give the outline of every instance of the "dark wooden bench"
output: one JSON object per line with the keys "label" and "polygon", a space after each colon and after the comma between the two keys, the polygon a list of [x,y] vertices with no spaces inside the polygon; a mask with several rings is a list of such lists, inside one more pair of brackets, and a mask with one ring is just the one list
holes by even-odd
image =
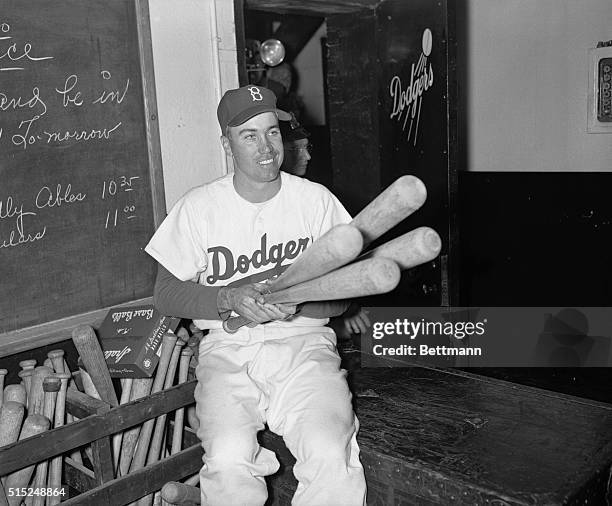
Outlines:
{"label": "dark wooden bench", "polygon": [[[535,505],[580,504],[605,505],[610,499],[612,452],[612,405],[556,393],[459,371],[411,367],[387,369],[357,369],[350,375],[361,429],[359,436],[361,456],[366,472],[369,506],[455,504]],[[265,431],[261,438],[263,444],[277,452],[283,468],[270,481],[270,505],[288,505],[296,485],[292,472],[293,459],[278,436]]]}

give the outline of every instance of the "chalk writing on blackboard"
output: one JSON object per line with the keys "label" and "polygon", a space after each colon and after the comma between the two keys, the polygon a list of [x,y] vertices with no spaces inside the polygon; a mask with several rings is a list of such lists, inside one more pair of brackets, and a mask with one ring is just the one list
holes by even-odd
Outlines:
{"label": "chalk writing on blackboard", "polygon": [[8,196],[4,201],[0,201],[0,220],[13,220],[13,227],[6,237],[0,237],[0,249],[5,248],[10,248],[41,240],[46,235],[46,227],[33,232],[28,230],[27,225],[27,219],[24,224],[24,218],[29,217],[36,216],[36,212],[24,210],[23,203],[18,203],[14,201],[12,196]]}
{"label": "chalk writing on blackboard", "polygon": [[[122,103],[128,90],[129,84],[130,82],[129,77],[126,81],[125,87],[121,93],[119,90],[111,91],[104,90],[99,97],[92,102],[93,104],[99,103],[104,104],[109,100],[114,101],[119,104]],[[106,80],[111,80],[111,73],[104,69],[101,73],[102,78]]]}
{"label": "chalk writing on blackboard", "polygon": [[[134,191],[136,186],[135,182],[140,176],[127,176],[121,175],[117,180],[111,179],[103,182],[102,195],[102,200],[111,199],[116,196],[118,192],[129,192]],[[138,207],[132,203],[128,203],[122,206],[115,207],[107,211],[105,223],[105,229],[118,226],[124,220],[130,220],[137,217],[136,211]]]}
{"label": "chalk writing on blackboard", "polygon": [[[73,142],[83,142],[101,140],[109,140],[114,133],[115,135],[122,125],[121,120],[109,125],[96,125],[76,128],[68,130],[38,128],[37,123],[48,111],[49,98],[45,99],[41,94],[40,86],[34,86],[30,97],[12,97],[0,91],[0,110],[5,111],[10,110],[29,109],[31,113],[36,112],[31,117],[21,120],[11,138],[12,144],[25,150],[36,144],[55,146]],[[61,98],[61,104],[64,108],[85,106],[83,93],[78,89],[78,74],[70,74],[65,79],[62,85],[53,89]],[[126,97],[130,82],[129,77],[121,90],[116,89],[110,90],[104,89],[100,90],[98,96],[90,102],[95,105],[114,104],[120,105]],[[100,73],[102,81],[111,79],[111,71],[104,70]],[[2,139],[2,132],[0,132],[0,142]]]}
{"label": "chalk writing on blackboard", "polygon": [[[45,226],[35,232],[28,229],[28,218],[38,217],[38,210],[48,210],[85,202],[88,193],[76,191],[69,182],[66,186],[59,183],[53,187],[42,186],[36,194],[35,201],[28,206],[28,203],[18,202],[10,195],[4,200],[0,200],[0,220],[12,221],[13,227],[6,237],[0,237],[0,249],[19,246],[38,241],[44,238],[47,230]],[[120,192],[131,192],[135,190],[139,176],[126,176],[122,175],[115,179],[104,180],[102,184],[101,200],[109,200],[114,207],[108,210],[103,221],[105,229],[118,226],[125,220],[130,220],[137,217],[137,207],[135,203],[114,199]]]}
{"label": "chalk writing on blackboard", "polygon": [[34,210],[47,210],[82,202],[86,199],[88,194],[74,191],[71,184],[64,185],[58,184],[54,187],[44,186],[39,189],[32,204],[24,208],[24,202],[17,202],[12,196],[8,196],[4,201],[0,201],[0,220],[12,221],[13,227],[6,237],[0,237],[0,248],[9,248],[23,245],[41,240],[46,236],[47,227],[43,225],[40,229],[34,231],[29,228],[29,220],[38,216],[38,212]]}
{"label": "chalk writing on blackboard", "polygon": [[19,71],[24,70],[23,64],[28,61],[34,62],[48,60],[54,58],[51,56],[35,56],[31,54],[33,45],[29,42],[22,43],[12,41],[13,37],[9,35],[10,31],[10,24],[3,22],[0,25],[0,41],[2,41],[2,46],[0,49],[0,71]]}
{"label": "chalk writing on blackboard", "polygon": [[[31,91],[18,94],[0,90],[0,111],[13,114],[3,118],[0,130],[0,144],[8,143],[24,151],[46,146],[51,147],[70,146],[76,143],[106,141],[119,132],[123,124],[120,107],[128,94],[131,79],[125,78],[117,87],[110,70],[104,69],[99,72],[97,86],[89,89],[93,96],[87,97],[86,92],[80,89],[78,73],[67,73],[59,84],[32,82]],[[0,248],[14,248],[43,240],[48,236],[48,229],[45,223],[49,213],[62,207],[78,205],[87,201],[87,192],[73,187],[72,182],[56,182],[52,185],[42,185],[31,202],[22,197],[21,201],[12,195],[5,196],[0,202],[0,222],[5,221],[0,238]],[[122,221],[136,218],[136,203],[116,198],[117,191],[133,191],[139,176],[121,176],[102,182],[102,199],[114,198],[113,207],[100,219],[106,229],[119,226]],[[0,23],[0,43],[8,43],[8,47],[0,45],[0,62],[2,70],[28,70],[13,63],[22,61],[39,62],[45,60],[52,60],[54,56],[36,56],[30,41],[21,44],[12,40],[9,23]],[[108,124],[71,125],[67,129],[65,119],[60,127],[54,126],[54,118],[60,110],[73,109],[83,109],[87,107],[118,107],[115,120],[105,120]],[[98,115],[88,116],[75,116],[74,123],[98,121]],[[7,67],[4,61],[13,62]]]}

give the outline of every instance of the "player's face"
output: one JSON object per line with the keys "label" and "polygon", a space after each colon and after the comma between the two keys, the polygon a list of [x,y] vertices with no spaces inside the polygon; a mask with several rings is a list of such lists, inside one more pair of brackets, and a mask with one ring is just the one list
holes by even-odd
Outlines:
{"label": "player's face", "polygon": [[283,145],[276,114],[272,112],[267,112],[256,116],[236,127],[229,127],[228,136],[223,138],[223,144],[233,157],[235,168],[235,176],[245,182],[262,183],[274,181],[279,177],[279,172],[283,159]]}
{"label": "player's face", "polygon": [[304,176],[306,172],[307,166],[311,158],[308,148],[309,143],[308,139],[298,139],[284,144],[284,155],[283,170],[292,174],[299,176]]}

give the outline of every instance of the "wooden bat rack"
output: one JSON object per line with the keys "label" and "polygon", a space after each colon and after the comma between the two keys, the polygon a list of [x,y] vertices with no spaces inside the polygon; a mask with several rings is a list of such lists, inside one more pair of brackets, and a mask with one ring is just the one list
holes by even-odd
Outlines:
{"label": "wooden bat rack", "polygon": [[114,478],[111,444],[112,435],[157,417],[193,403],[196,379],[114,408],[108,404],[73,389],[68,390],[65,409],[80,420],[3,447],[0,451],[0,475],[4,475],[58,455],[65,454],[84,445],[91,444],[93,471],[67,458],[64,467],[64,477],[66,484],[81,493],[73,497],[64,497],[62,503],[68,505],[95,504],[110,504],[118,506],[130,503],[146,495],[160,490],[167,481],[178,481],[199,472],[202,461],[202,448],[194,432],[186,426],[184,432],[184,450],[150,465],[119,478]]}

